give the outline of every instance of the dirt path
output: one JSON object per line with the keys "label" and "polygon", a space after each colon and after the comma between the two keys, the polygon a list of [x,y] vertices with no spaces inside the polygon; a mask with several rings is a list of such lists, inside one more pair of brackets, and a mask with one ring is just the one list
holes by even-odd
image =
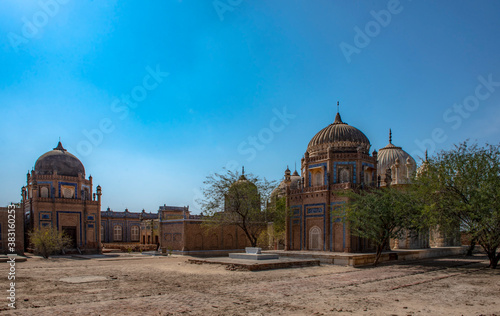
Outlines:
{"label": "dirt path", "polygon": [[[148,257],[134,258],[78,260],[63,258],[45,260],[34,258],[16,265],[16,287],[17,311],[8,310],[6,299],[0,313],[10,315],[174,315],[184,314],[205,315],[324,315],[339,314],[368,315],[500,315],[500,270],[485,269],[487,262],[485,257],[477,256],[473,258],[451,258],[435,259],[403,264],[359,268],[325,265],[314,267],[255,272],[226,270],[221,266],[188,264],[185,257]],[[7,266],[3,263],[0,267],[0,274],[7,275]]]}

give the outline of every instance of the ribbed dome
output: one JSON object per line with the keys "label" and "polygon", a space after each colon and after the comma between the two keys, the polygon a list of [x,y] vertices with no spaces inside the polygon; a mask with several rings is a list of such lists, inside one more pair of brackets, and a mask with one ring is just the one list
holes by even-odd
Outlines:
{"label": "ribbed dome", "polygon": [[56,170],[58,175],[77,177],[81,173],[85,178],[85,170],[83,165],[80,160],[63,148],[63,147],[60,141],[55,149],[44,154],[38,158],[35,164],[35,173],[39,175],[52,175]]}
{"label": "ribbed dome", "polygon": [[392,133],[390,132],[389,140],[389,144],[383,148],[379,150],[377,158],[378,160],[378,164],[377,173],[380,175],[385,175],[387,169],[392,167],[398,160],[399,164],[399,180],[403,180],[407,178],[408,174],[407,165],[409,163],[411,164],[410,175],[414,172],[416,167],[416,163],[414,159],[406,152],[400,147],[396,146],[392,143]]}
{"label": "ribbed dome", "polygon": [[334,122],[317,133],[311,140],[308,145],[307,151],[311,154],[320,151],[326,150],[329,146],[333,147],[335,152],[357,152],[358,147],[361,147],[362,152],[369,154],[370,142],[363,132],[354,127],[342,122],[339,112],[337,114]]}

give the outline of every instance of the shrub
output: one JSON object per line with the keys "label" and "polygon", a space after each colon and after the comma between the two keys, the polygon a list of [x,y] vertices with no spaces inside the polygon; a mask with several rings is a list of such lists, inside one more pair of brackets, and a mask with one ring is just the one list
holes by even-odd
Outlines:
{"label": "shrub", "polygon": [[46,258],[67,248],[72,244],[71,238],[62,232],[55,229],[57,228],[38,228],[34,230],[29,233],[30,242],[36,254],[39,254]]}

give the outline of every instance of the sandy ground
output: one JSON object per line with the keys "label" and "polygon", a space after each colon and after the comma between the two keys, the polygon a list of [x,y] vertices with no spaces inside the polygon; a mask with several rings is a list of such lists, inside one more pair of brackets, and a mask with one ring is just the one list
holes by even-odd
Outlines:
{"label": "sandy ground", "polygon": [[[500,315],[500,269],[495,270],[487,269],[486,258],[478,255],[472,258],[454,257],[372,267],[358,268],[327,265],[312,267],[254,272],[244,271],[230,271],[219,265],[196,265],[187,262],[188,257],[138,257],[123,256],[115,259],[94,259],[88,260],[65,258],[45,259],[31,258],[26,262],[18,262],[16,266],[16,311],[8,309],[6,298],[0,306],[0,314],[11,315],[178,315],[182,314],[205,315],[363,315]],[[7,264],[0,262],[0,275],[6,276],[0,285],[8,289]]]}

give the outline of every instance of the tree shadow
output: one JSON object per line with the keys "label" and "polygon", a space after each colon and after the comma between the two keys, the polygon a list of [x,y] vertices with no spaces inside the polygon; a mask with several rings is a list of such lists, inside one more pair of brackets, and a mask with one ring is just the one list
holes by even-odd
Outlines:
{"label": "tree shadow", "polygon": [[[467,269],[471,270],[486,267],[489,265],[487,254],[475,254],[471,256],[460,255],[430,258],[399,261],[390,261],[382,262],[375,266],[372,265],[358,266],[354,268],[359,269],[372,269],[391,266],[398,267],[407,267],[427,269],[431,268],[438,269],[455,268],[459,267],[463,269]],[[479,263],[480,267],[477,267]]]}

